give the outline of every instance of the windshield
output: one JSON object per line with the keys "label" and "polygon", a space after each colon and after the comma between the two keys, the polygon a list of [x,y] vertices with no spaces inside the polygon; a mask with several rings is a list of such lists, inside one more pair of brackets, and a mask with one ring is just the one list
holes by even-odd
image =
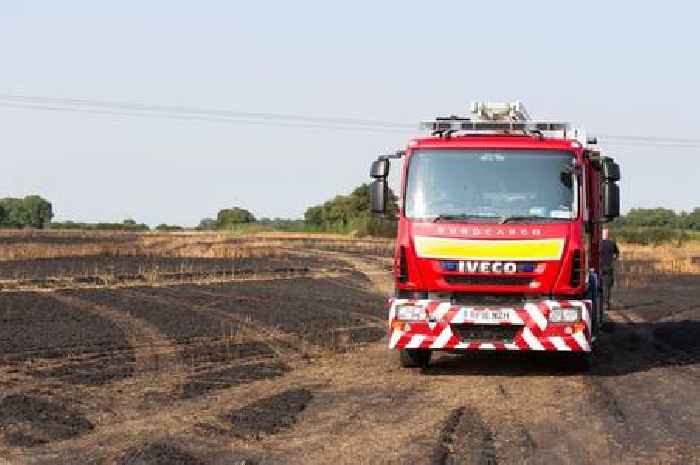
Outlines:
{"label": "windshield", "polygon": [[572,175],[575,159],[571,153],[559,151],[513,150],[435,150],[421,149],[414,152],[410,159],[405,202],[405,215],[410,218],[463,219],[474,217],[494,218],[503,222],[531,218],[554,220],[567,220],[575,217],[575,204],[576,176]]}

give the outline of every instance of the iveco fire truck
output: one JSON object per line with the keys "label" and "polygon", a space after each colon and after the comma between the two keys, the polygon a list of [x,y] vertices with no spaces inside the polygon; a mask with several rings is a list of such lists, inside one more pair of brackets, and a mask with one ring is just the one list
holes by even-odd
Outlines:
{"label": "iveco fire truck", "polygon": [[372,210],[378,214],[386,213],[390,159],[402,159],[400,208],[394,261],[395,293],[389,305],[389,348],[399,350],[402,366],[428,366],[433,351],[468,351],[472,350],[569,352],[585,367],[590,365],[593,347],[605,316],[600,264],[601,224],[619,216],[619,166],[609,157],[603,155],[594,138],[564,122],[532,120],[521,103],[472,103],[469,116],[440,117],[420,124],[430,134],[411,140],[405,150],[379,157],[370,168]]}

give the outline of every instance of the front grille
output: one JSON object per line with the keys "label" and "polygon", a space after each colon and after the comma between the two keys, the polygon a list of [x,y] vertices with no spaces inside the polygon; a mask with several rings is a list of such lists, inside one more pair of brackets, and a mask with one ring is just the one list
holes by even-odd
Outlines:
{"label": "front grille", "polygon": [[445,280],[448,284],[461,285],[490,285],[513,286],[529,286],[533,281],[531,277],[511,276],[480,276],[458,275],[445,275]]}
{"label": "front grille", "polygon": [[522,294],[504,295],[481,294],[467,293],[453,293],[453,302],[458,305],[489,307],[505,307],[518,308],[523,307],[526,301],[526,296]]}
{"label": "front grille", "polygon": [[491,343],[495,342],[512,343],[521,327],[517,326],[483,325],[455,324],[450,326],[453,333],[463,342],[482,342]]}

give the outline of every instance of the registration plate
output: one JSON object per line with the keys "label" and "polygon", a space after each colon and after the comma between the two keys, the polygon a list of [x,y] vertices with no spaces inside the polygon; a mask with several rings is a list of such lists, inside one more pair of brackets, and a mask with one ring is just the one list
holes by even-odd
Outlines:
{"label": "registration plate", "polygon": [[466,320],[484,324],[499,324],[503,322],[510,322],[510,309],[482,309],[468,308],[466,312]]}
{"label": "registration plate", "polygon": [[453,328],[454,333],[459,337],[462,342],[488,342],[492,343],[497,342],[508,343],[512,343],[518,330],[517,326],[482,325],[481,325],[467,324],[469,325],[458,325]]}

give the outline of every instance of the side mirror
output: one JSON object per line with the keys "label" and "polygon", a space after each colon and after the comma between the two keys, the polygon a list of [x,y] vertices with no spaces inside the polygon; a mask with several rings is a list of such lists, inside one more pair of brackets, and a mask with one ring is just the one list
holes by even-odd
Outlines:
{"label": "side mirror", "polygon": [[386,206],[389,192],[388,189],[388,184],[386,178],[378,178],[371,185],[370,192],[371,208],[373,213],[378,214],[384,214],[386,211]]}
{"label": "side mirror", "polygon": [[375,179],[384,178],[388,177],[390,165],[389,164],[389,160],[385,159],[378,159],[372,163],[370,172],[370,176]]}
{"label": "side mirror", "polygon": [[605,181],[602,185],[602,193],[603,199],[602,212],[604,217],[609,220],[619,217],[620,213],[620,195],[619,186],[613,181]]}
{"label": "side mirror", "polygon": [[621,179],[620,172],[620,168],[618,164],[614,162],[613,158],[605,158],[602,162],[602,176],[604,180],[609,181],[618,181]]}

